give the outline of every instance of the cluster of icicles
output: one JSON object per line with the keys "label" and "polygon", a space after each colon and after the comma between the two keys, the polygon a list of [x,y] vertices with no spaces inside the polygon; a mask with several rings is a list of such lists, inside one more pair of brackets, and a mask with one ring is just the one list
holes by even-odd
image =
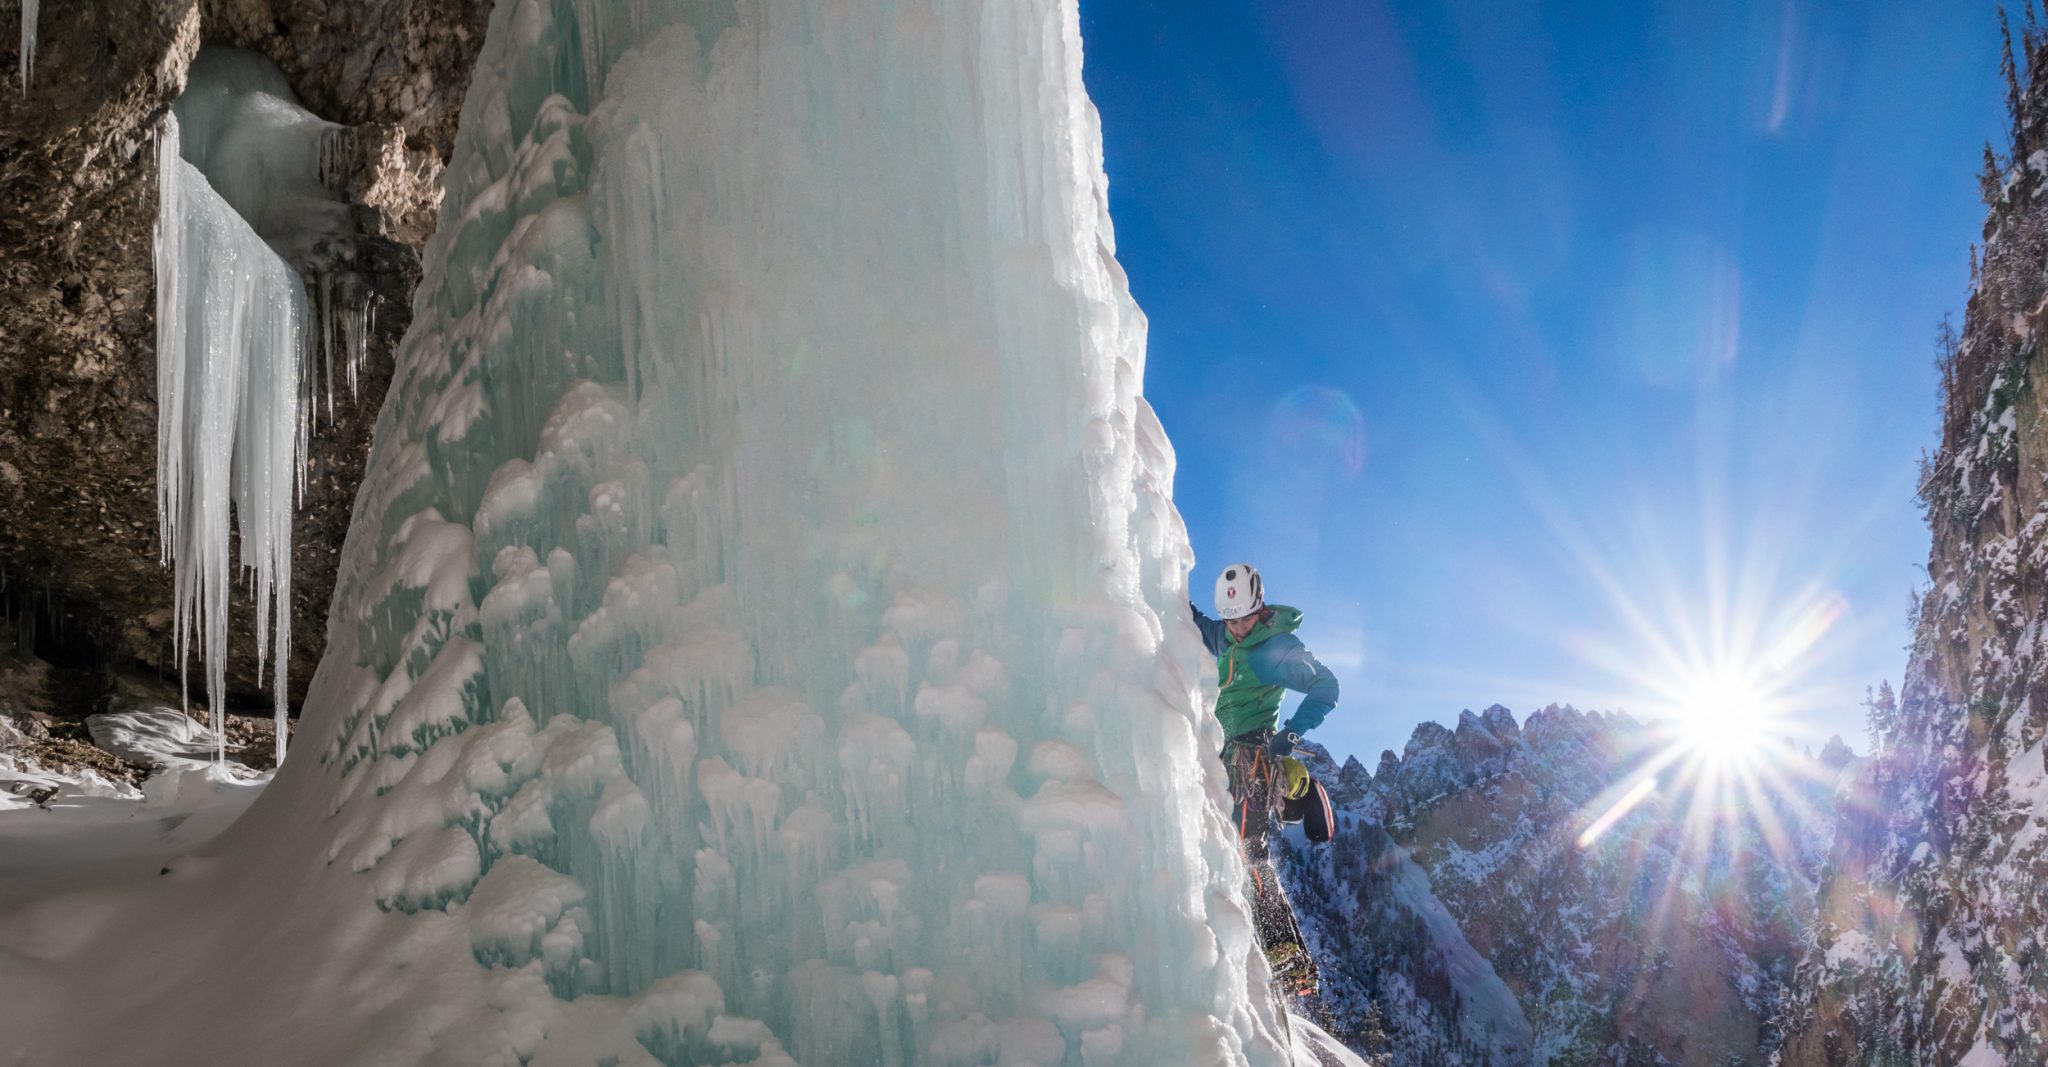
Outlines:
{"label": "cluster of icicles", "polygon": [[[224,717],[231,580],[237,570],[253,584],[258,677],[268,661],[275,695],[277,760],[285,758],[290,654],[292,519],[304,483],[306,451],[313,423],[323,405],[332,419],[335,384],[344,379],[353,394],[372,325],[369,305],[349,300],[323,275],[311,301],[299,274],[181,151],[180,122],[171,115],[159,141],[159,212],[156,237],[158,376],[158,515],[163,555],[174,571],[175,653],[182,673],[194,648],[201,653],[217,761],[225,757]],[[231,565],[231,524],[239,549]]]}

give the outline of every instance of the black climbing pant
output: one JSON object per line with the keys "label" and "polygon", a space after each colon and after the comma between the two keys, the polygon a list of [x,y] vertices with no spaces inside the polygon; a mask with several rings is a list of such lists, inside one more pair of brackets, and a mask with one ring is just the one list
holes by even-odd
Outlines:
{"label": "black climbing pant", "polygon": [[[1265,750],[1272,732],[1261,730],[1240,735],[1229,740],[1223,753],[1232,801],[1232,818],[1241,840],[1251,884],[1248,888],[1261,947],[1270,955],[1282,945],[1303,945],[1301,932],[1270,858],[1268,839],[1275,821],[1279,761]],[[1321,798],[1318,803],[1326,814],[1327,798]],[[1321,822],[1326,829],[1329,821],[1325,813]],[[1312,791],[1312,798],[1321,791],[1318,784]]]}

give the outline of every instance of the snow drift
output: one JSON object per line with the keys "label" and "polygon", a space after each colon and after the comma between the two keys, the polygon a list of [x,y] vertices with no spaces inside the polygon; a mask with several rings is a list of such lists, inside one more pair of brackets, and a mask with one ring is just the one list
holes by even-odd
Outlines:
{"label": "snow drift", "polygon": [[[1217,804],[1206,660],[1185,619],[1186,538],[1169,498],[1173,454],[1141,396],[1143,325],[1114,259],[1094,115],[1081,88],[1077,13],[1071,0],[731,3],[508,0],[497,8],[447,176],[447,197],[349,538],[298,752],[253,811],[215,844],[139,887],[45,901],[0,922],[0,1000],[15,1006],[0,1047],[34,1061],[964,1064],[1272,1063],[1283,1059],[1238,889],[1243,874]],[[66,1027],[61,1012],[89,990],[133,1027]]]}

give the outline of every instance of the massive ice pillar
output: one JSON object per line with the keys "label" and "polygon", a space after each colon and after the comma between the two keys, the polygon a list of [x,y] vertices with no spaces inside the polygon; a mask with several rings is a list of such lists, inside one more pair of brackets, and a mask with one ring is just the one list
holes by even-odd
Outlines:
{"label": "massive ice pillar", "polygon": [[506,0],[498,5],[448,173],[447,197],[347,545],[329,642],[305,711],[304,747],[204,878],[257,880],[291,900],[263,950],[316,958],[293,996],[319,998],[317,1029],[283,1034],[287,1044],[345,1033],[360,1057],[502,1063],[1192,1064],[1278,1061],[1210,756],[1220,741],[1203,701],[1210,668],[1186,620],[1187,541],[1169,497],[1173,454],[1140,394],[1145,326],[1116,263],[1073,0],[809,0],[801,2]]}

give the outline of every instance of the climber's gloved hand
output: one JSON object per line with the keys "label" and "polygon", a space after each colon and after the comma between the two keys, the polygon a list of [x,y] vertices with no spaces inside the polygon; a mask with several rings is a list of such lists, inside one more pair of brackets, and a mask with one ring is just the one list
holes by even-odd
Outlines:
{"label": "climber's gloved hand", "polygon": [[1290,731],[1282,730],[1276,732],[1268,743],[1267,750],[1270,755],[1276,758],[1291,757],[1301,740],[1300,734]]}

